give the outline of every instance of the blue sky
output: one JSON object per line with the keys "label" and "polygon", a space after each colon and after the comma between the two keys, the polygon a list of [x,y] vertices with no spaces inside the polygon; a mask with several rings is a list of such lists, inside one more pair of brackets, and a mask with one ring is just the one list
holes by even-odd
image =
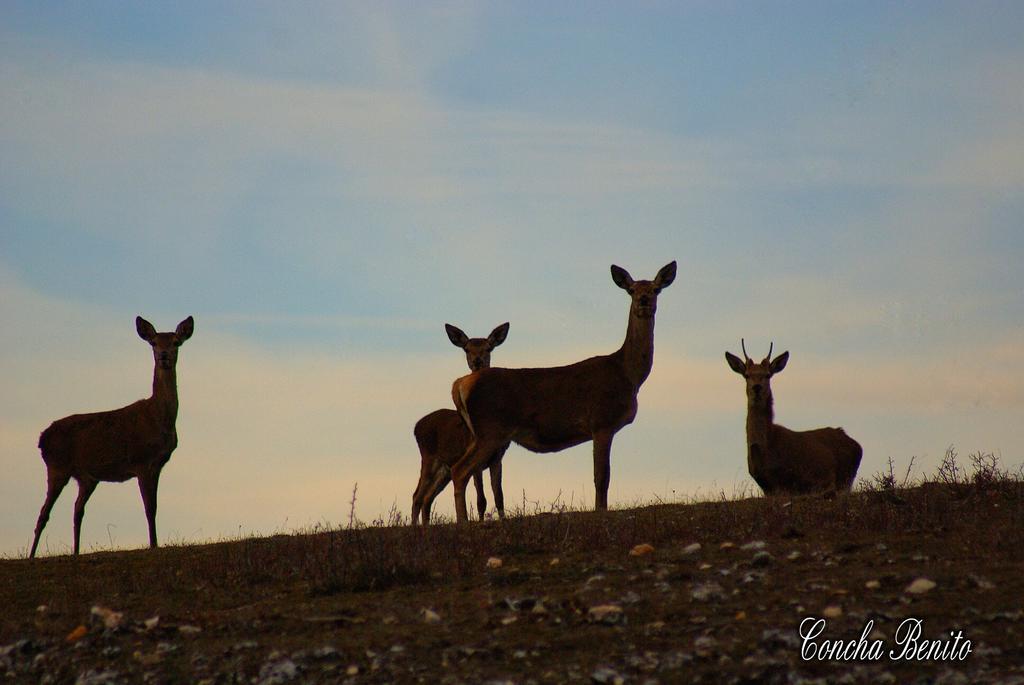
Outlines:
{"label": "blue sky", "polygon": [[[394,504],[407,510],[419,464],[410,429],[418,417],[448,403],[448,385],[465,365],[442,331],[446,320],[477,336],[508,320],[512,329],[493,362],[511,366],[555,365],[610,351],[622,342],[628,302],[608,276],[611,262],[644,279],[675,258],[680,274],[659,305],[655,370],[641,392],[638,422],[620,432],[613,449],[611,499],[616,503],[751,489],[744,462],[742,385],[721,359],[744,336],[753,350],[789,348],[793,360],[775,385],[778,421],[795,429],[841,424],[865,446],[862,477],[880,470],[889,457],[931,471],[946,447],[999,452],[1010,467],[1020,465],[1024,382],[1014,370],[1024,345],[1024,195],[1024,8],[1018,3],[309,3],[5,3],[0,6],[0,371],[5,381],[0,397],[0,554],[25,550],[46,483],[35,440],[49,422],[67,414],[120,407],[148,393],[151,360],[131,321],[140,312],[165,331],[191,313],[197,326],[179,361],[180,444],[161,481],[159,527],[162,539],[191,541],[347,520],[351,488],[359,482],[358,514],[367,521]],[[553,456],[512,448],[506,458],[506,500],[593,502],[588,446]],[[90,501],[83,538],[86,549],[144,544],[145,524],[135,486],[107,484]],[[60,499],[43,540],[52,553],[67,548],[73,487]]]}

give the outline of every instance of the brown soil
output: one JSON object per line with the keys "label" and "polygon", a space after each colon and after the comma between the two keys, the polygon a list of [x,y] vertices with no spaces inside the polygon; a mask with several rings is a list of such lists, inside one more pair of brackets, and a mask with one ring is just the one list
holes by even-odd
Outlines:
{"label": "brown soil", "polygon": [[[1009,481],[976,485],[936,485],[865,492],[836,497],[782,497],[659,506],[609,512],[556,512],[460,526],[385,526],[180,547],[0,562],[0,674],[11,682],[106,683],[466,682],[564,683],[1024,682],[1023,485]],[[799,624],[806,617],[829,617],[821,640],[856,641],[871,620],[885,646],[879,659],[803,660]],[[899,625],[907,618],[921,619],[921,640],[948,640],[959,631],[971,648],[965,659],[892,659]],[[934,588],[918,594],[906,590],[919,577],[934,581]],[[654,550],[634,557],[630,550],[645,542]]]}

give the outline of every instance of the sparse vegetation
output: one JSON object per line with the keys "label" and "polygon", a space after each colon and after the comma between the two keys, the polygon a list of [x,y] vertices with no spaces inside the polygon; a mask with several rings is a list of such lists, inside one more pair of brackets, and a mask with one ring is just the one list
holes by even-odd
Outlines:
{"label": "sparse vegetation", "polygon": [[[972,682],[993,681],[1021,671],[1022,602],[1020,530],[1024,529],[1024,478],[1005,468],[996,454],[974,453],[964,466],[951,448],[936,476],[920,478],[890,462],[888,470],[863,479],[852,494],[757,498],[654,505],[607,512],[573,511],[561,501],[547,507],[525,500],[502,521],[417,528],[397,509],[367,526],[351,516],[347,528],[319,527],[297,534],[149,550],[0,562],[4,611],[0,619],[0,671],[14,681],[73,683],[90,674],[115,673],[117,678],[87,682],[288,682],[268,677],[278,667],[296,682],[480,682],[495,678],[524,682],[680,682],[799,682],[801,678],[850,676],[857,682],[962,673]],[[869,618],[890,639],[903,617],[920,618],[930,638],[958,629],[973,641],[974,651],[965,662],[804,662],[796,630],[803,616],[820,616],[828,609],[831,638],[856,639]],[[111,629],[92,608],[121,612],[124,618]],[[935,586],[918,596],[904,590],[923,575]]]}

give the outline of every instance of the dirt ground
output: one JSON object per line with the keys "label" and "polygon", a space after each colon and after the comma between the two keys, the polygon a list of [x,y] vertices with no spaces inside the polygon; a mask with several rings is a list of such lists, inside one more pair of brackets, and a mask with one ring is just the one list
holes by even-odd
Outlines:
{"label": "dirt ground", "polygon": [[592,683],[1024,683],[1024,527],[1024,487],[1017,482],[879,489],[836,497],[779,497],[647,507],[603,513],[556,511],[491,522],[433,526],[426,530],[396,525],[190,546],[26,560],[0,560],[0,674],[7,682],[62,683]]}

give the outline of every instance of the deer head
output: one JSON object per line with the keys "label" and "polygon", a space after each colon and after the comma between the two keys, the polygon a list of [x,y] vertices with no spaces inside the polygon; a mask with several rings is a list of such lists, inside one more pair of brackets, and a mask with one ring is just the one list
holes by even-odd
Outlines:
{"label": "deer head", "polygon": [[506,322],[495,328],[487,338],[470,338],[458,327],[445,323],[445,330],[453,345],[461,348],[465,351],[468,365],[472,372],[490,366],[490,352],[505,340],[509,329],[509,323]]}
{"label": "deer head", "polygon": [[743,350],[744,360],[740,360],[738,357],[727,351],[725,356],[730,368],[745,378],[748,403],[752,406],[757,406],[770,402],[771,398],[770,380],[772,376],[782,371],[788,362],[789,352],[784,352],[772,360],[771,355],[773,342],[770,346],[768,355],[758,364],[747,356],[745,349],[745,342],[741,338],[741,346]]}
{"label": "deer head", "polygon": [[674,280],[676,275],[676,262],[674,261],[660,269],[653,281],[640,280],[635,282],[626,270],[616,265],[611,265],[611,272],[614,283],[629,293],[632,299],[631,310],[631,315],[637,318],[646,319],[652,318],[656,312],[657,298],[662,289],[669,286]]}
{"label": "deer head", "polygon": [[158,333],[152,324],[140,316],[136,317],[136,326],[138,335],[152,346],[155,364],[161,369],[168,370],[175,368],[177,360],[178,347],[192,335],[194,326],[194,319],[190,316],[180,323],[173,333],[168,332]]}

